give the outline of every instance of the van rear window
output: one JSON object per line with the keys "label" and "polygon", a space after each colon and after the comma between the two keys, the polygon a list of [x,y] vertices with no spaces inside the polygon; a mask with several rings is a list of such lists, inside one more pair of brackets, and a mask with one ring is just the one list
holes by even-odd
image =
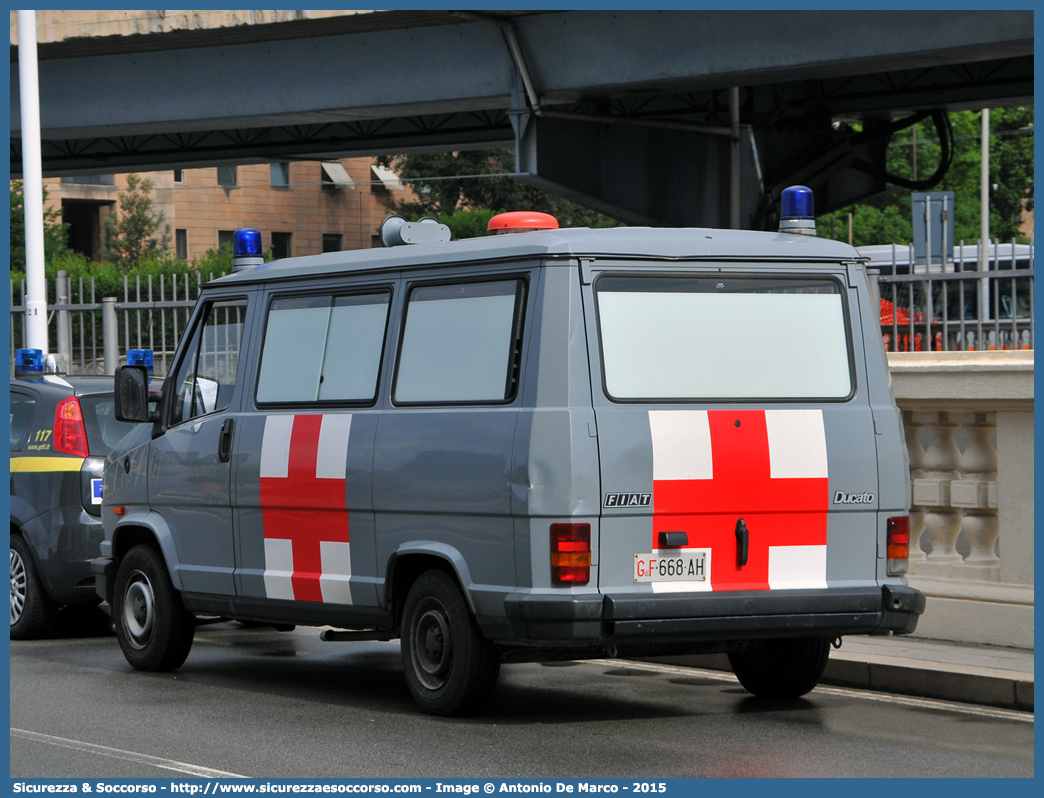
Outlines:
{"label": "van rear window", "polygon": [[638,401],[696,400],[845,399],[852,393],[852,383],[845,313],[839,284],[830,279],[811,279],[711,276],[605,276],[595,281],[605,389],[611,399]]}

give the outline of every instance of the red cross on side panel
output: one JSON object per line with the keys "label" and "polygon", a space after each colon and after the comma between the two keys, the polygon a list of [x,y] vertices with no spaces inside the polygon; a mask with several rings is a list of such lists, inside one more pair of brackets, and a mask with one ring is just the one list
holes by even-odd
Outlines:
{"label": "red cross on side panel", "polygon": [[[825,473],[825,440],[822,436],[821,416],[807,415],[818,411],[776,411],[772,421],[782,433],[776,437],[778,471],[809,469],[807,453],[792,450],[801,446],[800,433],[819,417],[818,435],[811,435],[807,446],[821,446],[822,454],[811,457],[814,465],[821,462],[822,476],[772,478],[770,444],[765,411],[706,411],[706,421],[698,416],[702,411],[679,411],[689,416],[660,414],[659,435],[660,475],[674,468],[683,476],[703,478],[654,479],[653,549],[660,531],[686,531],[690,548],[712,550],[711,590],[762,590],[770,588],[770,547],[825,546],[827,540],[828,480]],[[741,568],[737,563],[736,523],[742,517],[749,531],[748,562]],[[693,453],[679,451],[670,425],[676,419],[685,419],[679,424],[691,424],[691,435],[682,425],[678,428]],[[786,557],[805,550],[790,549],[779,557],[777,574],[786,571]],[[654,462],[657,455],[658,437],[654,428]],[[709,431],[709,451],[700,446]],[[794,420],[797,436],[786,426]],[[825,550],[810,550],[825,559]]]}
{"label": "red cross on side panel", "polygon": [[[349,518],[346,506],[346,485],[344,477],[344,453],[347,448],[347,429],[342,440],[320,446],[324,415],[298,415],[272,418],[266,426],[262,458],[260,493],[265,538],[292,542],[292,586],[294,599],[320,602],[324,600],[320,579],[324,574],[321,542],[349,543]],[[323,462],[322,454],[329,455],[332,449],[334,465],[340,455],[340,478],[320,478]],[[285,447],[285,435],[290,422],[292,426],[288,451]],[[278,473],[285,469],[285,476],[269,476],[265,473]],[[266,561],[266,569],[271,570],[274,563]],[[271,558],[266,547],[266,560]]]}

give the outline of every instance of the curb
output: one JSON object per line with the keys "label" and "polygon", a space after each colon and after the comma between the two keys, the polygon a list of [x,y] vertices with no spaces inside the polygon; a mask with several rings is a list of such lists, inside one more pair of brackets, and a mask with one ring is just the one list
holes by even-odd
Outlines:
{"label": "curb", "polygon": [[[884,663],[853,659],[830,658],[821,681],[823,684],[990,706],[1032,712],[1034,708],[1034,685],[1032,675],[991,669],[992,673],[974,673],[944,669],[936,663],[928,663],[924,665]],[[732,672],[726,654],[688,655],[641,658],[645,660],[713,670]]]}

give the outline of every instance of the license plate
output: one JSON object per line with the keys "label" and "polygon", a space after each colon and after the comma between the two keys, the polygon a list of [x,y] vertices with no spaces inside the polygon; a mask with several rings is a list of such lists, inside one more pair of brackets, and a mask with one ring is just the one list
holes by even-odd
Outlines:
{"label": "license plate", "polygon": [[634,558],[634,583],[679,581],[692,582],[703,582],[709,578],[709,559],[705,550],[683,550],[678,552],[668,551],[655,552],[644,554],[636,554]]}

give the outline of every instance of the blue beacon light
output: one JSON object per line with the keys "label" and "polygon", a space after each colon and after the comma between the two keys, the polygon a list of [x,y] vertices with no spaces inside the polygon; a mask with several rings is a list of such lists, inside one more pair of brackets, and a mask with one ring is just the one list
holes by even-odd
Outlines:
{"label": "blue beacon light", "polygon": [[37,377],[42,376],[44,368],[43,363],[43,352],[39,349],[17,349],[15,353],[15,365],[16,377],[27,376]]}
{"label": "blue beacon light", "polygon": [[233,272],[236,272],[262,265],[264,261],[262,249],[260,230],[252,228],[242,228],[235,231],[233,238]]}
{"label": "blue beacon light", "polygon": [[780,205],[781,211],[779,232],[783,232],[816,236],[816,229],[814,215],[814,202],[812,190],[804,186],[791,186],[782,191]]}
{"label": "blue beacon light", "polygon": [[127,351],[127,365],[145,367],[150,374],[154,372],[154,361],[153,350],[149,349],[132,349]]}

